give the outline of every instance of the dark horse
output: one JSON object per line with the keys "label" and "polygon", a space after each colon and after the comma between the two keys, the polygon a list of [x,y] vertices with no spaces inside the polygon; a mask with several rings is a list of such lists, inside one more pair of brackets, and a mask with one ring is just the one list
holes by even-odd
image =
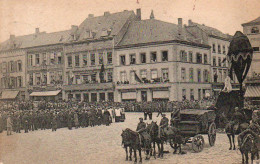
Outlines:
{"label": "dark horse", "polygon": [[[140,159],[139,162],[142,162],[142,157],[141,153],[142,147],[141,138],[138,133],[132,130],[127,128],[128,129],[123,130],[121,135],[122,137],[122,145],[124,146],[126,153],[126,160],[128,160],[128,150],[127,148],[129,147],[130,154],[129,159],[131,162],[132,158],[132,149],[134,152],[135,162],[137,162],[137,157],[136,153],[137,149],[139,151],[139,155]],[[146,151],[146,160],[150,159],[149,158],[149,153],[150,155],[152,150],[151,147],[151,143],[148,141],[150,143],[144,144],[146,146],[143,146]]]}
{"label": "dark horse", "polygon": [[[248,164],[248,154],[251,153],[251,163],[253,164],[254,157],[257,156],[258,160],[259,158],[259,157],[257,145],[257,138],[252,134],[248,133],[240,137],[240,135],[239,134],[238,141],[239,149],[241,153],[242,157],[242,163],[244,164],[244,163]],[[244,158],[245,156],[245,160]]]}

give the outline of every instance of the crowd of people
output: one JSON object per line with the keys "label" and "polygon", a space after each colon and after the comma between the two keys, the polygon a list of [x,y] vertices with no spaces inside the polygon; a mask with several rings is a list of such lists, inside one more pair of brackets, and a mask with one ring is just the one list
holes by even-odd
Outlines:
{"label": "crowd of people", "polygon": [[73,127],[78,128],[82,127],[82,128],[90,126],[90,127],[102,125],[110,125],[115,115],[108,111],[110,109],[120,108],[124,108],[124,112],[144,112],[145,120],[147,116],[152,117],[152,112],[158,112],[157,116],[163,112],[171,112],[177,109],[199,109],[203,108],[202,102],[207,102],[205,101],[190,101],[186,100],[181,102],[159,101],[147,102],[122,102],[118,103],[114,102],[96,102],[92,103],[72,101],[54,101],[56,102],[38,101],[36,105],[34,101],[20,101],[0,102],[0,132],[7,130],[9,136],[12,131],[20,134],[22,129],[26,134],[30,131],[50,129],[55,132],[57,129],[66,127],[71,130]]}

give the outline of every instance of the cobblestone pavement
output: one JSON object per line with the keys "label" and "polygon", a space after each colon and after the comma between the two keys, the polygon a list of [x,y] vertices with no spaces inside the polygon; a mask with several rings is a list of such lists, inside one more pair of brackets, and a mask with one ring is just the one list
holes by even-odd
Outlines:
{"label": "cobblestone pavement", "polygon": [[[135,130],[139,117],[144,116],[140,113],[126,113],[126,118],[125,122],[119,123],[114,123],[108,127],[103,125],[101,126],[92,127],[69,130],[65,128],[59,129],[55,132],[49,130],[37,131],[26,133],[14,134],[11,136],[6,137],[6,132],[0,134],[0,163],[9,164],[39,164],[86,164],[115,164],[134,163],[129,161],[125,161],[125,152],[121,145],[121,135],[122,129],[130,128]],[[155,159],[152,157],[150,161],[143,160],[143,163],[152,164],[159,163],[184,164],[205,163],[236,164],[241,163],[241,156],[237,150],[228,151],[229,145],[227,135],[218,133],[216,143],[214,147],[209,147],[207,136],[204,136],[205,142],[205,147],[203,151],[199,153],[193,153],[190,144],[185,145],[183,150],[188,152],[187,154],[181,155],[172,155],[173,151],[169,145],[169,144],[165,146],[165,150],[170,152],[165,155],[163,159]],[[156,118],[154,113],[154,121],[159,122],[160,117]],[[167,114],[167,115],[169,119],[169,114]]]}

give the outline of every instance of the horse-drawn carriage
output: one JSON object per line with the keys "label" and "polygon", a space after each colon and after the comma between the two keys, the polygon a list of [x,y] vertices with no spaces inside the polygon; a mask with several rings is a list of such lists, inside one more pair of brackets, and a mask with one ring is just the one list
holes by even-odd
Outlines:
{"label": "horse-drawn carriage", "polygon": [[[211,110],[206,110],[190,109],[180,110],[180,117],[178,122],[175,126],[179,132],[182,137],[182,141],[184,144],[188,143],[192,143],[192,149],[196,152],[200,152],[203,150],[205,141],[202,135],[203,134],[207,134],[208,136],[210,146],[214,146],[216,138],[216,126],[214,122],[215,120],[215,111]],[[170,144],[173,149],[175,143],[174,139],[170,139]]]}

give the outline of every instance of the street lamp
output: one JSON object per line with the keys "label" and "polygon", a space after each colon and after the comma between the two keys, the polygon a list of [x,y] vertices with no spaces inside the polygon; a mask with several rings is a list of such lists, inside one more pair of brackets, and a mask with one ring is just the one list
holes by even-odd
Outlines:
{"label": "street lamp", "polygon": [[238,81],[240,85],[240,108],[243,108],[244,104],[244,94],[242,88],[243,81],[244,81],[246,77],[250,67],[252,61],[253,55],[253,49],[250,43],[248,38],[242,32],[238,31],[237,31],[233,37],[230,44],[227,56],[227,59],[229,63],[229,76],[233,81],[232,77],[233,78],[232,74],[233,72],[234,71]]}

